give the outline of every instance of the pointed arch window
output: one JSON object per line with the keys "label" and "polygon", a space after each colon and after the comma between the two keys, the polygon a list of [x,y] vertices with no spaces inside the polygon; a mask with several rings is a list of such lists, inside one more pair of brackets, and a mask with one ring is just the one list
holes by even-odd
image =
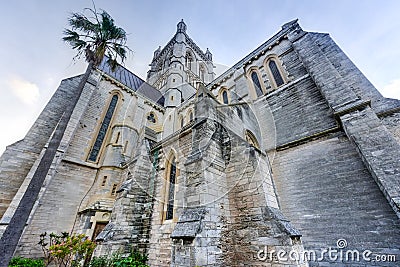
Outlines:
{"label": "pointed arch window", "polygon": [[253,71],[251,74],[251,78],[253,82],[257,97],[261,96],[263,95],[263,91],[262,90],[260,81],[258,76],[256,72],[257,71]]}
{"label": "pointed arch window", "polygon": [[98,133],[94,144],[90,152],[88,159],[90,161],[96,162],[98,158],[99,153],[102,146],[112,119],[118,100],[118,95],[113,95],[110,102],[109,106],[102,122]]}
{"label": "pointed arch window", "polygon": [[251,131],[247,130],[246,129],[245,137],[247,142],[251,145],[257,148],[258,149],[260,148],[257,139]]}
{"label": "pointed arch window", "polygon": [[192,122],[193,120],[193,116],[194,118],[193,113],[191,110],[189,113],[189,122]]}
{"label": "pointed arch window", "polygon": [[174,158],[173,156],[170,163],[170,167],[168,169],[169,173],[168,174],[168,184],[169,182],[168,189],[168,194],[166,212],[165,219],[168,220],[173,219],[174,213],[175,192],[175,186],[177,173],[175,156]]}
{"label": "pointed arch window", "polygon": [[268,63],[268,66],[275,82],[276,86],[278,87],[284,84],[284,81],[276,63],[274,60],[270,60]]}
{"label": "pointed arch window", "polygon": [[191,70],[192,66],[193,59],[192,55],[188,52],[186,54],[185,60],[185,64],[188,69]]}
{"label": "pointed arch window", "polygon": [[224,104],[228,104],[229,103],[228,94],[226,90],[225,89],[222,93],[222,97],[223,101]]}
{"label": "pointed arch window", "polygon": [[201,65],[200,68],[199,72],[201,81],[203,81],[204,83],[205,75],[205,69],[203,65]]}
{"label": "pointed arch window", "polygon": [[223,87],[219,90],[218,95],[219,101],[223,103],[224,104],[229,104],[230,100],[229,92],[227,88]]}

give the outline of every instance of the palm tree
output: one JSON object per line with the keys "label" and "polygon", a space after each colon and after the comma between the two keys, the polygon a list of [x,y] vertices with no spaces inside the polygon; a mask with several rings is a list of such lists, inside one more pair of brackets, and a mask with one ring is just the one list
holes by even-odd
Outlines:
{"label": "palm tree", "polygon": [[114,71],[118,65],[117,60],[119,59],[123,62],[126,58],[127,52],[131,51],[126,45],[127,36],[125,31],[121,28],[116,26],[110,15],[105,11],[98,12],[95,7],[93,9],[89,8],[84,10],[90,13],[92,17],[88,17],[81,13],[72,13],[68,21],[72,29],[65,29],[63,40],[78,52],[75,58],[79,58],[83,55],[89,64],[79,84],[78,92],[67,106],[58,124],[55,129],[48,146],[21,200],[0,240],[0,267],[7,267],[14,252],[34,204],[60,144],[69,121],[86,83],[92,71],[104,60],[111,68]]}
{"label": "palm tree", "polygon": [[125,31],[121,28],[116,26],[113,19],[111,17],[106,11],[98,12],[94,9],[87,8],[94,17],[92,20],[81,13],[73,13],[68,21],[72,29],[65,29],[63,40],[69,44],[74,49],[78,51],[77,57],[78,57],[84,54],[87,63],[94,65],[90,67],[97,67],[102,61],[105,55],[107,57],[107,62],[113,71],[118,66],[117,59],[120,58],[122,62],[126,59],[126,53],[131,50],[126,45],[127,36]]}

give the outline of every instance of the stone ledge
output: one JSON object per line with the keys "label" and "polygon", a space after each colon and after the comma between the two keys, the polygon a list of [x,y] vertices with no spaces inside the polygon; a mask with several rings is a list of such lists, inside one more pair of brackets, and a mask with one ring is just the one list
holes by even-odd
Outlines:
{"label": "stone ledge", "polygon": [[207,212],[205,208],[192,208],[188,209],[185,209],[182,213],[172,233],[171,234],[171,239],[186,238],[195,238],[198,232],[200,231],[201,227],[201,223],[204,217]]}

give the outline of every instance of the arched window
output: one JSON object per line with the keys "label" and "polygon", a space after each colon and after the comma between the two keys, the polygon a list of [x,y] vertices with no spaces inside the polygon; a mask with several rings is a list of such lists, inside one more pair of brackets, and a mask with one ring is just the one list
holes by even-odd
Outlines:
{"label": "arched window", "polygon": [[181,116],[179,120],[180,126],[180,128],[183,128],[184,126],[184,118]]}
{"label": "arched window", "polygon": [[89,155],[88,160],[95,162],[97,161],[99,153],[106,135],[107,131],[109,127],[116,107],[118,101],[118,97],[117,95],[113,95],[106,113],[104,118],[102,122],[94,144],[91,150]]}
{"label": "arched window", "polygon": [[229,102],[228,98],[228,94],[226,90],[225,89],[222,93],[222,97],[223,101],[224,104],[228,104]]}
{"label": "arched window", "polygon": [[190,70],[192,69],[192,65],[193,59],[192,55],[188,52],[187,51],[185,59],[185,63],[186,67]]}
{"label": "arched window", "polygon": [[229,93],[227,89],[228,88],[223,87],[219,90],[218,95],[218,97],[221,103],[222,102],[224,104],[229,104],[230,101],[229,97]]}
{"label": "arched window", "polygon": [[115,144],[118,144],[119,142],[120,136],[120,132],[117,132],[117,136],[115,140]]}
{"label": "arched window", "polygon": [[205,82],[204,81],[205,77],[205,69],[203,65],[200,65],[199,73],[201,81]]}
{"label": "arched window", "polygon": [[268,63],[268,66],[275,82],[276,86],[278,87],[284,84],[284,81],[276,63],[274,60],[270,60]]}
{"label": "arched window", "polygon": [[193,113],[191,110],[189,113],[189,122],[192,122],[193,120]]}
{"label": "arched window", "polygon": [[256,138],[253,133],[248,130],[246,130],[246,132],[245,137],[247,142],[251,145],[259,149],[259,144]]}
{"label": "arched window", "polygon": [[167,185],[168,189],[167,191],[166,208],[166,212],[165,219],[168,220],[173,219],[174,211],[175,191],[176,175],[177,177],[176,161],[174,156],[170,161],[170,164],[168,170],[167,168],[168,174]]}
{"label": "arched window", "polygon": [[263,91],[262,90],[260,81],[256,72],[254,70],[251,74],[251,78],[253,82],[257,97],[261,96],[263,95]]}

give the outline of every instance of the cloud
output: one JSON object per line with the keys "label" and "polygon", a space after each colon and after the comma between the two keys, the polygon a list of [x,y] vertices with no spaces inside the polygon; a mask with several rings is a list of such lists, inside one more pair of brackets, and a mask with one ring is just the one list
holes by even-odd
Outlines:
{"label": "cloud", "polygon": [[39,96],[39,89],[37,85],[33,83],[15,77],[11,79],[10,79],[8,83],[8,85],[15,96],[24,103],[29,105],[33,105],[38,100]]}
{"label": "cloud", "polygon": [[383,87],[380,91],[384,97],[399,99],[400,99],[400,79],[396,79],[391,81],[387,85]]}

